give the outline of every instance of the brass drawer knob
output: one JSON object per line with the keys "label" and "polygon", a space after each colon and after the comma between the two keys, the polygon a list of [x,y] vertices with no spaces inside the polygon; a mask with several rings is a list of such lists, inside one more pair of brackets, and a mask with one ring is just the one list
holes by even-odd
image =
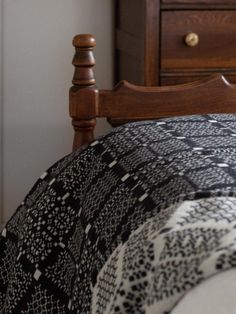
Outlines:
{"label": "brass drawer knob", "polygon": [[194,47],[198,45],[199,41],[199,36],[195,33],[190,33],[185,36],[185,41],[186,45],[190,47]]}

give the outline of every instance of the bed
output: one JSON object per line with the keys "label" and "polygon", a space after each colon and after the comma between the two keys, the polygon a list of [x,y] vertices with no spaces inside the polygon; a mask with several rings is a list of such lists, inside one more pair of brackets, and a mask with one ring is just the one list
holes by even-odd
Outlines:
{"label": "bed", "polygon": [[[235,287],[236,245],[236,106],[236,87],[227,82],[223,76],[216,75],[205,80],[183,85],[168,87],[143,87],[121,82],[112,90],[97,90],[93,70],[95,63],[93,52],[96,40],[90,35],[79,35],[72,41],[77,51],[73,60],[75,73],[70,91],[70,114],[75,133],[72,153],[63,158],[43,173],[2,231],[0,242],[0,307],[3,313],[163,313],[234,313],[236,306],[232,292]],[[98,117],[106,117],[115,128],[103,136],[94,139],[94,129]],[[214,307],[209,305],[209,300],[214,300]]]}

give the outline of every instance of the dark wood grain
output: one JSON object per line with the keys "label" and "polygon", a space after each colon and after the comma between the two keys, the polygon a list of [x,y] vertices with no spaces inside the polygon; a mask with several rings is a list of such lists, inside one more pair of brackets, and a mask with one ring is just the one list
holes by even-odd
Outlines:
{"label": "dark wood grain", "polygon": [[[232,82],[236,73],[236,0],[128,0],[116,0],[117,5],[115,14],[117,34],[115,68],[115,72],[116,82],[123,79],[129,80],[133,83],[148,86],[178,83],[186,82],[198,79],[199,77],[206,76],[211,72],[223,72]],[[193,48],[187,47],[184,41],[184,37],[190,32],[196,32],[200,37],[199,45]],[[198,75],[204,68],[205,74]],[[177,71],[182,73],[182,75],[174,75]],[[194,70],[190,76],[187,71]],[[233,76],[227,74],[228,69]],[[167,75],[172,71],[172,76]]]}
{"label": "dark wood grain", "polygon": [[181,115],[215,113],[221,113],[236,112],[236,86],[229,84],[222,75],[218,74],[204,80],[181,85],[157,87],[143,87],[134,85],[124,81],[119,84],[113,91],[99,91],[98,116],[103,117],[109,117],[115,119],[121,119],[140,120]]}
{"label": "dark wood grain", "polygon": [[[73,148],[76,149],[91,142],[94,137],[94,129],[97,117],[106,117],[112,125],[119,125],[129,121],[151,119],[183,115],[214,113],[236,113],[236,85],[231,85],[222,75],[217,74],[198,81],[186,84],[172,86],[154,87],[140,86],[134,85],[125,81],[121,82],[112,90],[99,90],[94,86],[95,80],[92,69],[95,63],[92,51],[95,44],[94,38],[90,35],[78,35],[73,42],[76,49],[76,53],[73,62],[75,66],[75,73],[73,81],[74,85],[70,90],[70,113],[75,131],[74,146]],[[204,70],[197,75],[204,74]]]}
{"label": "dark wood grain", "polygon": [[217,74],[203,80],[187,84],[171,86],[155,87],[146,87],[134,85],[124,81],[119,83],[113,90],[97,90],[94,85],[95,81],[92,69],[95,63],[92,50],[95,44],[94,38],[90,35],[80,35],[75,37],[73,43],[76,49],[76,53],[73,62],[75,66],[75,74],[73,80],[74,85],[70,90],[70,115],[72,119],[75,132],[74,144],[73,148],[76,149],[91,142],[94,137],[93,133],[97,117],[106,117],[112,125],[118,125],[130,121],[191,114],[222,113],[236,112],[236,85],[232,85],[221,75]]}
{"label": "dark wood grain", "polygon": [[121,30],[117,29],[116,34],[116,39],[117,49],[118,47],[120,51],[127,53],[131,56],[135,58],[142,59],[143,55],[139,48],[143,44],[140,38],[132,35]]}
{"label": "dark wood grain", "polygon": [[213,74],[219,73],[223,74],[226,79],[231,83],[232,83],[236,84],[236,73],[233,71],[228,70],[230,69],[211,69],[207,71],[204,69],[196,71],[192,70],[181,72],[183,71],[179,71],[161,72],[160,83],[161,86],[175,85],[180,84],[192,82],[197,80],[201,80],[206,78]]}
{"label": "dark wood grain", "polygon": [[[236,59],[235,55],[236,39],[236,11],[168,11],[163,13],[162,20],[162,55],[161,66],[162,70],[171,69],[205,68],[205,69],[217,67],[218,68],[236,68]],[[198,34],[199,38],[199,44],[195,47],[188,47],[184,41],[185,35],[191,32]]]}
{"label": "dark wood grain", "polygon": [[95,40],[93,36],[89,34],[84,34],[74,37],[73,44],[76,50],[75,55],[72,62],[75,67],[74,77],[72,81],[73,85],[70,90],[70,101],[69,105],[70,115],[72,119],[72,123],[74,128],[74,132],[73,150],[84,145],[93,140],[94,136],[94,129],[96,122],[96,117],[97,113],[96,109],[98,92],[95,87],[95,79],[93,71],[93,67],[95,64],[95,60],[93,54],[93,49],[95,45]]}
{"label": "dark wood grain", "polygon": [[140,58],[137,57],[139,56],[135,57],[121,50],[117,51],[117,60],[119,60],[119,66],[116,72],[117,77],[117,81],[119,77],[126,77],[127,80],[134,83],[135,84],[144,85],[144,83],[143,66],[139,65],[144,63],[143,62]]}
{"label": "dark wood grain", "polygon": [[[153,85],[157,85],[159,81],[159,36],[160,32],[159,25],[154,22],[159,20],[160,11],[158,8],[160,0],[116,0],[115,26],[116,28],[115,45],[116,51],[115,53],[116,57],[115,76],[116,82],[124,78],[138,84]],[[125,67],[129,67],[126,71]]]}
{"label": "dark wood grain", "polygon": [[149,86],[154,86],[159,84],[159,57],[160,51],[158,43],[159,43],[160,31],[159,23],[153,23],[160,20],[160,7],[159,9],[160,1],[158,0],[146,0],[144,4],[145,14],[144,27],[145,31],[144,38],[144,85]]}

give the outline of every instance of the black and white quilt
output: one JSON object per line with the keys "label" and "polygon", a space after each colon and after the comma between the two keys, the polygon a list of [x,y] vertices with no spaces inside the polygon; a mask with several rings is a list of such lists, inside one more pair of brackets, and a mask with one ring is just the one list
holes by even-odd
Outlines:
{"label": "black and white quilt", "polygon": [[115,129],[106,135],[92,142],[87,148],[71,154],[62,159],[45,172],[40,178],[2,231],[0,242],[0,313],[25,313],[29,314],[58,313],[169,313],[186,292],[203,280],[217,273],[236,266],[236,115],[204,115],[131,123]]}

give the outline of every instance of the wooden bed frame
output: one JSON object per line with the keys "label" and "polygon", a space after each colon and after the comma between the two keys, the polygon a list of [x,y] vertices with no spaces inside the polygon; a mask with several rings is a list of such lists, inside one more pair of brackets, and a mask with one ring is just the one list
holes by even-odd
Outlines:
{"label": "wooden bed frame", "polygon": [[236,85],[232,85],[220,74],[214,75],[204,80],[191,83],[173,86],[157,87],[145,87],[133,85],[125,81],[120,82],[113,90],[98,90],[95,85],[95,80],[93,70],[95,63],[93,52],[95,45],[95,40],[93,36],[88,34],[83,34],[75,37],[73,41],[76,52],[73,61],[75,67],[75,71],[70,92],[70,114],[75,133],[73,147],[74,150],[91,142],[94,138],[94,130],[97,117],[106,117],[112,126],[116,126],[129,121],[150,119],[182,115],[216,113],[232,113],[236,112]]}

